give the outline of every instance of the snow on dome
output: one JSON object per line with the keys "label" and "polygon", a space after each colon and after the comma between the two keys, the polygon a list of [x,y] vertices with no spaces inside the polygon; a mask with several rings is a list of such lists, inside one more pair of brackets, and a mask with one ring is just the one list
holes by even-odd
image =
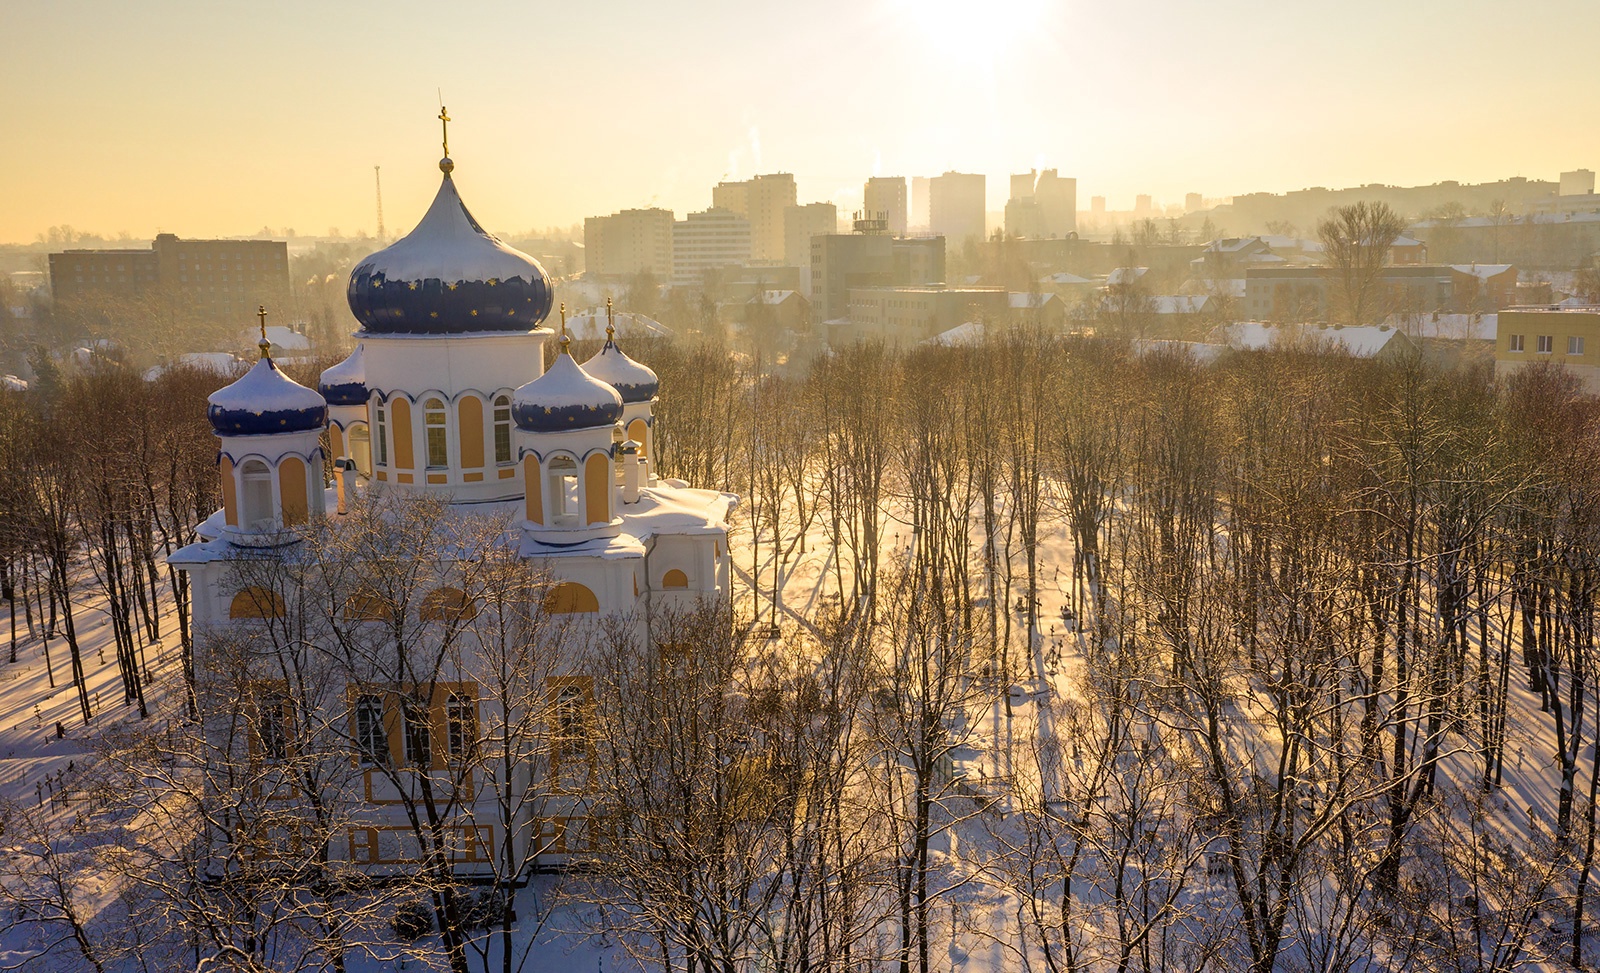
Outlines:
{"label": "snow on dome", "polygon": [[507,246],[484,230],[465,207],[447,171],[432,205],[416,227],[396,243],[367,257],[352,272],[346,295],[351,310],[367,334],[449,335],[486,332],[527,332],[538,326],[550,312],[553,298],[552,280],[535,258]]}
{"label": "snow on dome", "polygon": [[317,392],[295,382],[282,373],[270,358],[262,357],[244,376],[209,396],[208,418],[217,433],[223,435],[251,435],[318,430],[326,425],[326,402]]}
{"label": "snow on dome", "polygon": [[609,337],[600,350],[581,366],[588,375],[612,386],[621,395],[623,403],[649,402],[655,397],[659,388],[658,376],[650,368],[632,359],[616,345],[614,337]]}
{"label": "snow on dome", "polygon": [[621,417],[623,405],[622,397],[612,386],[588,374],[563,348],[546,374],[518,388],[513,397],[513,415],[518,428],[530,432],[553,432],[612,425]]}
{"label": "snow on dome", "polygon": [[362,345],[358,343],[357,347],[347,358],[323,371],[319,378],[319,391],[329,405],[365,405],[368,399],[368,392],[365,381]]}

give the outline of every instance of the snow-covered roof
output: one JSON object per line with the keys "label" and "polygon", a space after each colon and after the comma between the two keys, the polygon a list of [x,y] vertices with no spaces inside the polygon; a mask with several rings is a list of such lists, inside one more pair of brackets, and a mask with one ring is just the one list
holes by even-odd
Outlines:
{"label": "snow-covered roof", "polygon": [[[311,350],[311,343],[307,336],[282,325],[272,325],[265,328],[267,338],[275,352],[303,352]],[[255,344],[260,332],[252,328],[244,332],[251,344]]]}
{"label": "snow-covered roof", "polygon": [[191,367],[214,372],[218,374],[228,374],[241,364],[241,360],[232,354],[223,352],[183,353],[172,363],[156,365],[146,370],[143,376],[145,381],[153,381],[175,367]]}
{"label": "snow-covered roof", "polygon": [[1476,277],[1480,279],[1487,279],[1501,274],[1512,269],[1513,265],[1507,264],[1456,264],[1450,265],[1454,271]]}
{"label": "snow-covered roof", "polygon": [[1035,309],[1042,308],[1051,302],[1058,302],[1061,300],[1055,294],[1049,293],[1032,294],[1025,292],[1010,292],[1009,297],[1009,306],[1013,309]]}
{"label": "snow-covered roof", "polygon": [[1179,314],[1197,314],[1206,310],[1211,300],[1209,295],[1200,294],[1196,295],[1160,295],[1151,297],[1154,313],[1166,315]]}
{"label": "snow-covered roof", "polygon": [[1066,286],[1092,284],[1093,280],[1067,272],[1059,272],[1040,278],[1040,283],[1056,286]]}
{"label": "snow-covered roof", "polygon": [[1149,267],[1119,267],[1110,272],[1107,277],[1107,284],[1112,286],[1129,284],[1134,282],[1148,273]]}
{"label": "snow-covered roof", "polygon": [[983,323],[973,321],[964,323],[923,341],[921,344],[948,347],[970,347],[982,344],[985,338],[986,330]]}
{"label": "snow-covered roof", "polygon": [[356,349],[343,360],[324,370],[319,377],[319,390],[330,405],[364,405],[369,397],[365,381],[363,346],[359,342]]}
{"label": "snow-covered roof", "polygon": [[271,358],[263,356],[245,375],[208,396],[208,416],[216,432],[223,435],[257,435],[318,429],[326,425],[326,402],[319,393],[297,383],[281,372]]}
{"label": "snow-covered roof", "polygon": [[1493,340],[1497,337],[1497,313],[1480,314],[1442,313],[1431,315],[1423,315],[1416,321],[1405,315],[1391,315],[1387,321],[1390,327],[1418,338]]}
{"label": "snow-covered roof", "polygon": [[612,425],[622,415],[623,399],[615,388],[589,374],[573,359],[565,346],[565,338],[563,346],[547,372],[517,389],[513,397],[513,414],[518,427],[529,432],[555,432]]}
{"label": "snow-covered roof", "polygon": [[484,230],[466,209],[450,176],[454,163],[440,162],[444,175],[433,203],[414,229],[392,245],[365,258],[352,272],[347,297],[353,314],[368,333],[429,335],[489,332],[524,332],[535,328],[552,309],[553,291],[550,279],[536,259],[505,244]]}
{"label": "snow-covered roof", "polygon": [[1329,327],[1310,325],[1273,325],[1261,322],[1241,322],[1217,327],[1212,333],[1212,341],[1225,343],[1236,350],[1250,351],[1305,344],[1326,344],[1335,346],[1356,358],[1372,358],[1401,333],[1387,326]]}
{"label": "snow-covered roof", "polygon": [[28,382],[12,374],[7,374],[0,377],[0,389],[19,392],[27,390],[29,386]]}
{"label": "snow-covered roof", "polygon": [[790,289],[784,290],[765,290],[746,303],[754,303],[758,301],[765,305],[779,305],[793,297],[797,296],[797,291]]}
{"label": "snow-covered roof", "polygon": [[[603,304],[585,309],[566,320],[567,332],[576,340],[592,340],[605,337],[605,330],[607,326],[607,312]],[[659,322],[642,314],[623,311],[614,311],[614,324],[616,332],[625,337],[645,336],[670,337],[673,332]]]}
{"label": "snow-covered roof", "polygon": [[659,379],[654,371],[625,354],[618,346],[613,337],[609,337],[600,350],[583,364],[583,370],[592,377],[611,385],[621,396],[624,403],[650,402],[659,390]]}

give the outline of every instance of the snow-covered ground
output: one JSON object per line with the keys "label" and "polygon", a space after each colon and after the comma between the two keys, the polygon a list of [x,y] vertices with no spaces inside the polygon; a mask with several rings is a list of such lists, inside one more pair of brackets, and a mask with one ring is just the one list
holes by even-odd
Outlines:
{"label": "snow-covered ground", "polygon": [[[1075,695],[1073,679],[1085,652],[1079,635],[1060,620],[1070,597],[1071,546],[1061,529],[1042,532],[1038,551],[1041,628],[1022,681],[1013,689],[1011,716],[995,701],[968,716],[974,731],[955,768],[978,794],[996,799],[987,814],[966,816],[937,838],[934,859],[942,894],[933,906],[937,967],[997,973],[1021,968],[1018,901],[987,878],[1010,805],[1001,780],[1041,775],[1028,756],[1056,742],[1051,702]],[[102,605],[91,601],[78,605],[78,631],[96,718],[85,729],[68,678],[65,639],[51,639],[48,648],[56,685],[52,688],[40,632],[19,632],[17,663],[5,663],[6,640],[0,638],[0,796],[61,822],[83,810],[73,778],[92,745],[92,734],[108,724],[137,719],[137,709],[123,703],[110,625]],[[560,904],[556,878],[540,876],[519,894],[517,953],[528,952],[526,969],[567,973],[631,969],[638,966],[621,946],[600,936],[603,924],[590,907]],[[1554,732],[1536,697],[1514,676],[1505,785],[1495,797],[1497,827],[1526,840],[1555,819],[1559,772],[1554,760]],[[832,549],[820,521],[781,569],[781,627],[803,639],[817,613],[837,604],[840,595]],[[748,528],[741,528],[733,538],[739,608],[769,617],[774,549],[763,543],[761,562],[752,564]],[[152,695],[171,689],[178,676],[179,653],[175,619],[169,607],[161,619],[162,640],[144,645]],[[0,914],[0,969],[32,957],[40,942],[41,928]],[[398,945],[350,960],[352,972],[409,968]],[[1447,757],[1444,774],[1466,792],[1480,771],[1468,753]],[[68,942],[38,968],[76,969],[80,964]],[[911,533],[905,522],[891,519],[884,531],[886,547],[900,548]],[[15,836],[0,836],[8,852]],[[79,840],[94,842],[92,829]]]}

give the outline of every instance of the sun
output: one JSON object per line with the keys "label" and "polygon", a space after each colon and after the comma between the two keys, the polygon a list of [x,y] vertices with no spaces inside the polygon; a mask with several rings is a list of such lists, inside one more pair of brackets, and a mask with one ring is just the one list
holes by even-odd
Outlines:
{"label": "sun", "polygon": [[951,66],[966,64],[990,65],[1016,54],[1036,39],[1046,24],[1053,0],[991,0],[977,4],[969,0],[889,0],[896,21],[903,25],[906,42],[925,48],[930,55]]}

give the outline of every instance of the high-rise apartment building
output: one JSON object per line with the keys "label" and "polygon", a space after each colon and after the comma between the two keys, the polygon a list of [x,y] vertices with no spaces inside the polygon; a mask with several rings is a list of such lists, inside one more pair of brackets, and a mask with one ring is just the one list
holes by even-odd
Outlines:
{"label": "high-rise apartment building", "polygon": [[1198,211],[1204,208],[1203,196],[1199,193],[1187,193],[1185,199],[1185,212],[1189,213]]}
{"label": "high-rise apartment building", "polygon": [[[837,209],[833,203],[815,202],[801,206],[787,207],[784,214],[784,229],[785,235],[784,262],[787,266],[804,268],[809,265],[811,237],[837,233]],[[807,275],[802,274],[803,282]]]}
{"label": "high-rise apartment building", "polygon": [[684,220],[675,222],[672,229],[672,272],[671,283],[675,286],[695,286],[703,283],[707,271],[726,267],[743,265],[752,259],[752,237],[751,224],[747,219],[728,209],[714,207],[703,212],[687,214]]}
{"label": "high-rise apartment building", "polygon": [[585,267],[588,273],[604,277],[626,277],[647,271],[659,277],[669,274],[673,268],[673,238],[674,216],[671,211],[658,208],[624,210],[609,216],[588,217],[584,222]]}
{"label": "high-rise apartment building", "polygon": [[920,230],[927,230],[930,223],[930,191],[931,177],[917,176],[911,178],[911,206],[910,225]]}
{"label": "high-rise apartment building", "polygon": [[929,180],[929,227],[934,234],[946,237],[952,245],[961,246],[970,238],[985,239],[986,214],[985,208],[986,184],[984,175],[948,172]]}
{"label": "high-rise apartment building", "polygon": [[159,234],[150,249],[70,250],[49,255],[52,294],[57,302],[66,303],[96,299],[115,300],[156,295],[177,304],[221,318],[243,318],[262,304],[272,308],[286,308],[290,295],[286,242],[257,240],[183,240],[173,234]]}
{"label": "high-rise apartment building", "polygon": [[1010,179],[1010,196],[1005,210],[1006,232],[1008,236],[1035,239],[1065,238],[1076,231],[1076,179],[1059,177],[1055,169],[1012,175]]}
{"label": "high-rise apartment building", "polygon": [[906,181],[904,177],[890,177],[874,176],[867,180],[864,187],[864,201],[863,208],[869,215],[886,219],[890,233],[896,236],[905,236],[908,231],[908,220],[909,216]]}
{"label": "high-rise apartment building", "polygon": [[1595,173],[1591,170],[1583,169],[1562,172],[1560,176],[1558,196],[1566,196],[1593,195],[1595,190]]}
{"label": "high-rise apartment building", "polygon": [[784,260],[785,238],[784,216],[786,209],[797,204],[797,191],[793,175],[788,173],[756,175],[748,181],[719,183],[713,190],[712,207],[730,211],[746,219],[750,224],[751,242],[750,259],[776,261]]}
{"label": "high-rise apartment building", "polygon": [[1106,196],[1093,196],[1091,199],[1091,213],[1098,216],[1106,214],[1107,206]]}

